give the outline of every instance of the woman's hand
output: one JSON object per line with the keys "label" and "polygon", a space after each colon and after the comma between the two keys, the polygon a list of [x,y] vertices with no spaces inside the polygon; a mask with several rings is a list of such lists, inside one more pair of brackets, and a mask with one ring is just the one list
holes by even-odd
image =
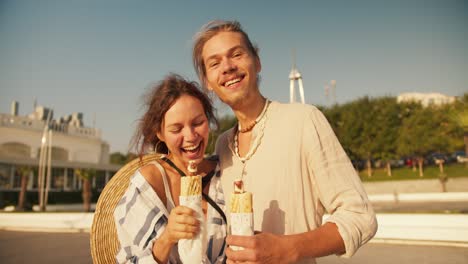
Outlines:
{"label": "woman's hand", "polygon": [[185,206],[178,206],[171,210],[169,217],[168,223],[161,237],[164,237],[169,243],[173,244],[177,243],[180,239],[189,239],[193,238],[198,234],[200,222],[195,217],[196,212],[193,210]]}
{"label": "woman's hand", "polygon": [[168,222],[164,231],[161,235],[159,239],[157,239],[153,245],[152,252],[153,250],[153,256],[158,263],[167,263],[171,249],[180,239],[189,239],[195,237],[199,230],[199,222],[195,216],[195,211],[187,207],[183,206],[178,206],[171,210],[169,217]]}

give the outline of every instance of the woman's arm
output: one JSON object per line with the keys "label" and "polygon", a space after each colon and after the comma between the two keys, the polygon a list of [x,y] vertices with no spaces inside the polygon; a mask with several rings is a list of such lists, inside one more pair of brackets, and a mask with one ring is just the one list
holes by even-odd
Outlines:
{"label": "woman's arm", "polygon": [[[171,210],[171,211],[163,232],[154,242],[152,249],[152,254],[155,260],[159,263],[167,263],[173,246],[181,239],[189,239],[194,237],[198,233],[199,225],[198,221],[194,216],[195,212],[190,208],[183,206],[177,206]],[[165,191],[164,184],[160,170],[151,164],[144,167],[140,170],[142,175],[163,203],[163,204],[167,204],[167,199]]]}

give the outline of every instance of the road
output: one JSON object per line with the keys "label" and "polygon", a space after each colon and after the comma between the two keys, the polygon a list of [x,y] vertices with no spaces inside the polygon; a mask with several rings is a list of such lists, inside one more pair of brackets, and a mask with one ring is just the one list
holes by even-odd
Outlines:
{"label": "road", "polygon": [[93,263],[90,254],[89,233],[53,233],[31,232],[22,232],[0,231],[0,255],[1,263],[8,264],[33,263],[47,263],[52,264],[57,263],[80,264]]}
{"label": "road", "polygon": [[398,203],[392,202],[372,202],[374,210],[378,213],[438,213],[451,212],[464,214],[468,213],[468,202],[464,201],[431,202],[405,202],[407,201]]}
{"label": "road", "polygon": [[334,256],[323,257],[318,260],[318,264],[360,264],[364,263],[393,264],[408,264],[412,263],[425,264],[468,264],[468,248],[455,247],[433,246],[396,245],[392,244],[369,243],[369,244],[363,246],[352,258],[348,259],[341,258]]}
{"label": "road", "polygon": [[[0,230],[0,258],[4,264],[40,263],[56,264],[54,263],[81,264],[92,263],[89,247],[89,233],[50,233],[6,231]],[[392,264],[396,263],[401,264],[419,263],[430,264],[446,263],[455,264],[464,264],[468,263],[468,248],[455,247],[398,245],[390,244],[370,243],[361,248],[353,258],[349,259],[345,259],[332,256],[318,259],[318,264],[335,264],[344,263],[348,264],[367,263]]]}

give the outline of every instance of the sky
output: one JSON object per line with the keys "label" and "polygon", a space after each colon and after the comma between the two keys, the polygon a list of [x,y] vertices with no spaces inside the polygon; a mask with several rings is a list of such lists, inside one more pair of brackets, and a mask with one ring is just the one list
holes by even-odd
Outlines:
{"label": "sky", "polygon": [[[344,103],[363,97],[395,96],[404,92],[437,92],[453,96],[468,92],[468,2],[449,0],[339,1],[248,1],[240,0],[234,1],[80,0],[0,0],[0,113],[9,113],[12,100],[19,101],[19,115],[26,115],[33,111],[34,102],[53,109],[55,118],[77,112],[83,113],[85,126],[95,126],[101,130],[103,139],[110,144],[111,151],[127,152],[137,122],[143,113],[142,96],[151,86],[169,73],[177,73],[189,79],[197,80],[191,61],[192,38],[202,25],[213,19],[238,20],[259,48],[262,65],[260,92],[270,99],[282,102],[289,102],[289,74],[292,66],[294,49],[296,65],[303,78],[306,103],[325,106],[332,104],[334,99],[325,96],[325,83],[336,79],[336,103]],[[215,104],[219,117],[233,113],[218,100]]]}

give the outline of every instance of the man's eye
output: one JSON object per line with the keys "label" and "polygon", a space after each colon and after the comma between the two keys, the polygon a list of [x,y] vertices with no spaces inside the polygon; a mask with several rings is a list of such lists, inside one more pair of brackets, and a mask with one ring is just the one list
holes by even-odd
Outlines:
{"label": "man's eye", "polygon": [[243,54],[241,52],[237,52],[233,54],[233,57],[239,57]]}
{"label": "man's eye", "polygon": [[210,63],[209,66],[211,68],[218,66],[220,64],[217,62],[212,62],[214,63]]}

